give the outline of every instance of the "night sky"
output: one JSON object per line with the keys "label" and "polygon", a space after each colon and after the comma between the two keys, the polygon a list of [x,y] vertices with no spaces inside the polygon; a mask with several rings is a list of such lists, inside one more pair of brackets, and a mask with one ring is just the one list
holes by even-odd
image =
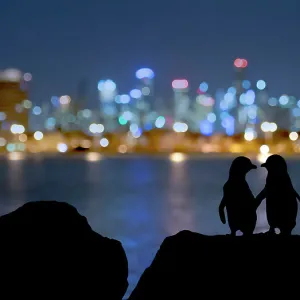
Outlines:
{"label": "night sky", "polygon": [[151,67],[156,73],[156,94],[168,98],[172,94],[171,81],[177,77],[185,77],[190,81],[192,92],[196,92],[199,83],[204,80],[209,82],[211,91],[217,87],[226,87],[232,82],[233,74],[232,61],[237,57],[247,58],[249,62],[248,75],[250,80],[263,79],[267,81],[271,95],[276,97],[285,92],[300,97],[299,85],[300,81],[300,4],[299,0],[174,0],[105,0],[53,0],[49,1],[33,0],[2,0],[0,8],[1,41],[0,48],[0,69],[11,67],[18,68],[25,72],[32,72],[33,78],[31,85],[31,99],[38,104],[50,100],[50,96],[68,94],[76,98],[79,83],[86,81],[90,106],[96,106],[96,91],[97,81],[104,78],[110,78],[116,81],[120,93],[127,93],[136,85],[135,72],[139,67]]}

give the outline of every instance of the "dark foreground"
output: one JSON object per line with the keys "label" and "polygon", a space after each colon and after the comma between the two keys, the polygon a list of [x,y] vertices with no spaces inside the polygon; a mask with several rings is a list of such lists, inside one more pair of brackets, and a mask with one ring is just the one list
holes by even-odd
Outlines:
{"label": "dark foreground", "polygon": [[[93,231],[85,218],[78,213],[75,208],[65,203],[51,202],[39,202],[26,204],[10,214],[0,217],[1,255],[6,260],[1,263],[1,291],[3,298],[44,298],[48,296],[57,298],[112,299],[122,299],[127,289],[128,268],[126,255],[120,242],[101,236]],[[288,299],[296,295],[298,288],[298,280],[297,271],[300,266],[300,238],[296,236],[283,237],[260,234],[249,237],[207,236],[187,231],[183,231],[165,239],[150,267],[146,269],[129,299],[179,299],[228,298],[233,299],[261,297],[270,299],[283,297]]]}

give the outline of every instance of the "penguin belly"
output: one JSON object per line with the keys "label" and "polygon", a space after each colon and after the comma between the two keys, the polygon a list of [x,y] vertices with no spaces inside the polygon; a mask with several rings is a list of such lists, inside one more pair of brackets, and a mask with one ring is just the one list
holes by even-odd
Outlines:
{"label": "penguin belly", "polygon": [[249,211],[248,213],[244,215],[244,218],[242,224],[241,222],[241,226],[240,230],[245,234],[252,234],[254,231],[256,226],[257,220],[257,216],[256,211]]}
{"label": "penguin belly", "polygon": [[243,233],[246,234],[252,234],[254,231],[256,226],[257,218],[256,211],[235,210],[231,210],[229,209],[227,213],[228,217],[228,223],[231,230],[231,231],[235,232],[239,230]]}
{"label": "penguin belly", "polygon": [[290,231],[295,227],[296,223],[297,213],[298,207],[297,200],[295,199],[284,199],[286,200],[280,202],[275,199],[269,198],[266,203],[266,207],[267,219],[270,227],[277,228],[278,228],[282,231],[283,230],[290,230]]}

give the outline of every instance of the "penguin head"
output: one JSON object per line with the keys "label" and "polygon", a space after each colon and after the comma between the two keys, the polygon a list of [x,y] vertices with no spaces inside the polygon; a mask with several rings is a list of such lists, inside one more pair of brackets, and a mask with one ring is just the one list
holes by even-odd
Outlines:
{"label": "penguin head", "polygon": [[270,173],[286,173],[287,171],[287,165],[285,160],[282,156],[278,155],[271,155],[266,161],[266,162],[261,165],[261,167],[265,167]]}
{"label": "penguin head", "polygon": [[257,166],[253,164],[249,158],[242,156],[235,158],[232,163],[230,168],[230,172],[229,172],[231,176],[245,176],[249,171],[253,169],[257,169]]}

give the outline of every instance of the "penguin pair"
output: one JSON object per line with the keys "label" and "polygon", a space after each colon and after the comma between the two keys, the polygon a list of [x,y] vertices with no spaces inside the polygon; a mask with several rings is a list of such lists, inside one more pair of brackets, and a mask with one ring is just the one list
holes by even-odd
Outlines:
{"label": "penguin pair", "polygon": [[229,173],[229,178],[223,188],[223,197],[219,207],[219,213],[222,223],[225,224],[226,220],[224,210],[226,207],[228,221],[231,232],[231,235],[235,236],[237,231],[241,231],[245,235],[249,235],[253,234],[256,224],[257,219],[256,210],[257,208],[255,198],[252,193],[246,180],[246,174],[251,170],[258,168],[254,165],[248,157],[240,156],[233,160]]}
{"label": "penguin pair", "polygon": [[268,233],[275,234],[275,229],[278,228],[281,235],[290,235],[296,225],[296,221],[298,208],[297,198],[300,202],[300,197],[293,187],[288,171],[286,161],[279,155],[271,155],[266,162],[260,166],[267,168],[268,173],[265,187],[256,198],[258,207],[265,198],[266,200],[266,210],[267,218],[270,228]]}
{"label": "penguin pair", "polygon": [[222,223],[225,224],[226,222],[224,211],[226,207],[228,221],[231,232],[234,237],[239,229],[245,235],[249,235],[253,234],[256,224],[257,219],[256,210],[263,200],[266,199],[266,208],[267,218],[270,228],[269,233],[274,233],[277,227],[282,235],[290,235],[296,224],[297,211],[298,209],[297,198],[300,202],[300,197],[293,187],[284,158],[279,155],[271,155],[262,166],[268,170],[268,174],[265,187],[255,199],[246,181],[246,175],[250,170],[258,168],[247,158],[242,156],[235,159],[231,166],[228,180],[225,184],[223,189],[224,193],[223,198],[219,207],[219,213]]}

